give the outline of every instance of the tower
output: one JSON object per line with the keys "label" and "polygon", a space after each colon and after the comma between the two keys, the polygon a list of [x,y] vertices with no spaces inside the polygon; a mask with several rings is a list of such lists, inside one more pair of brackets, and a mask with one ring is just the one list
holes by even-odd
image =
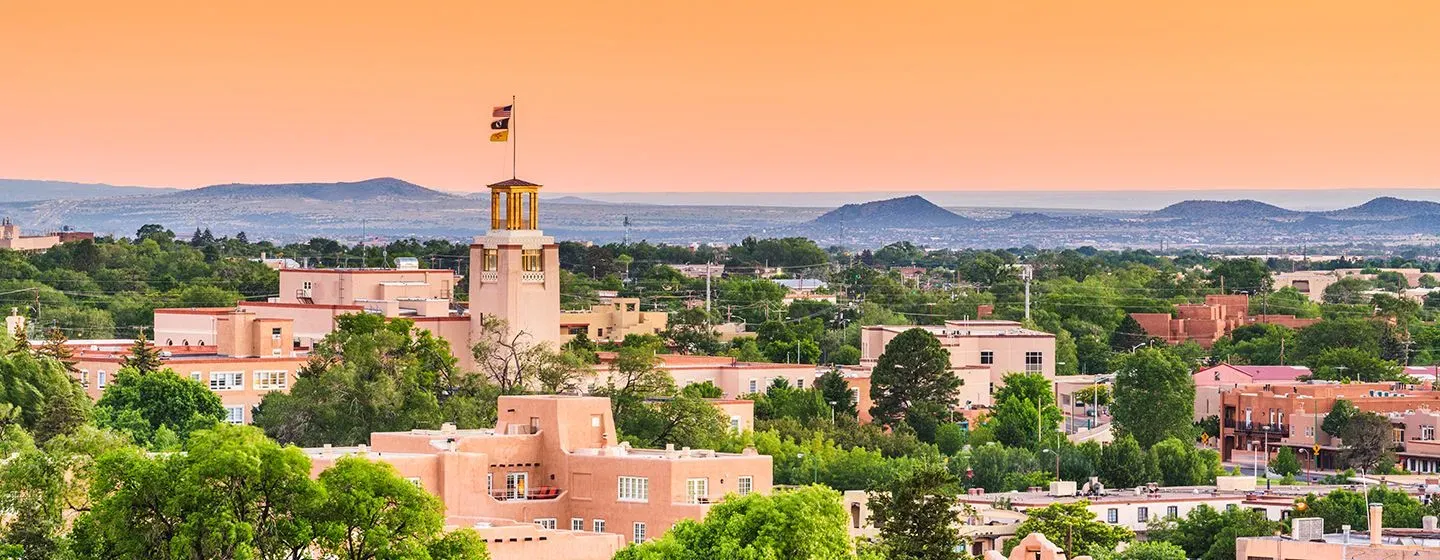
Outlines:
{"label": "tower", "polygon": [[469,298],[471,316],[470,323],[472,343],[486,315],[505,320],[511,336],[522,332],[529,336],[522,341],[532,343],[548,342],[558,345],[562,339],[560,331],[560,295],[558,247],[553,237],[545,236],[538,226],[539,185],[517,178],[489,185],[491,200],[490,228],[485,235],[476,237],[470,248]]}

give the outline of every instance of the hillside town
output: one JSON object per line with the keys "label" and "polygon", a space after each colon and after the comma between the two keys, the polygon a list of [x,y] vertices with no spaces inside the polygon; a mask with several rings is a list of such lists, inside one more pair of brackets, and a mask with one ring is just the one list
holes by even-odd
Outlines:
{"label": "hillside town", "polygon": [[[412,251],[354,247],[356,262],[313,260],[300,248],[237,243],[198,229],[188,242],[148,225],[131,238],[77,238],[40,250],[5,253],[19,272],[37,277],[8,316],[6,367],[14,429],[34,434],[36,460],[104,468],[109,455],[58,447],[71,438],[118,437],[159,465],[171,451],[197,453],[211,423],[232,425],[296,451],[297,474],[320,480],[352,458],[376,465],[433,499],[444,531],[467,531],[490,558],[636,558],[745,512],[726,506],[757,499],[832,512],[834,527],[802,538],[860,557],[913,558],[936,546],[975,557],[1102,556],[1170,545],[1190,558],[1277,554],[1290,558],[1343,558],[1333,549],[1434,554],[1440,505],[1440,391],[1435,386],[1434,263],[1307,262],[1308,272],[1279,271],[1275,260],[1067,251],[1056,253],[930,251],[903,242],[861,253],[825,251],[803,239],[750,239],[733,247],[601,246],[560,242],[544,233],[538,183],[510,179],[491,185],[490,228],[453,264]],[[77,323],[86,304],[47,282],[40,267],[84,265],[95,274],[131,265],[121,253],[159,248],[205,255],[222,245],[226,252],[201,261],[251,270],[259,285],[228,287],[222,276],[188,280],[218,293],[201,295],[182,285],[173,306],[154,306],[143,324],[95,328]],[[63,531],[97,514],[63,507],[50,538],[79,543]],[[98,507],[122,496],[91,486]],[[1082,543],[1056,526],[1088,526]],[[934,534],[901,539],[924,525]]]}

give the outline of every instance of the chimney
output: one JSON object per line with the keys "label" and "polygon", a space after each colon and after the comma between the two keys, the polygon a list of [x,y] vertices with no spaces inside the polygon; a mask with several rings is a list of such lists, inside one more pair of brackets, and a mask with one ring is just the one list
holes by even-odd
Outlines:
{"label": "chimney", "polygon": [[332,449],[332,444],[327,443],[323,445],[321,456],[329,456]]}
{"label": "chimney", "polygon": [[1382,544],[1383,540],[1383,505],[1379,503],[1370,503],[1368,509],[1369,539],[1371,546],[1378,546]]}
{"label": "chimney", "polygon": [[356,449],[358,454],[362,456],[366,455],[368,451],[368,446],[365,444],[359,444]]}
{"label": "chimney", "polygon": [[1430,516],[1424,516],[1422,519],[1422,529],[1429,531],[1433,531],[1437,530],[1437,517],[1432,515]]}

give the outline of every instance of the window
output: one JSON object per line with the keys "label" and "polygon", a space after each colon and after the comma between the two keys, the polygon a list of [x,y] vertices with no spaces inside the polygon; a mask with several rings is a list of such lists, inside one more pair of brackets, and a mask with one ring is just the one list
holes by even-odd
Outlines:
{"label": "window", "polygon": [[271,335],[273,340],[280,340],[282,333],[282,328],[278,327],[271,328]]}
{"label": "window", "polygon": [[1137,511],[1137,522],[1144,522],[1148,520],[1149,516],[1148,507],[1140,506]]}
{"label": "window", "polygon": [[222,391],[239,390],[243,389],[243,372],[211,372],[209,379],[209,388],[213,391]]}
{"label": "window", "polygon": [[584,518],[571,518],[570,530],[575,531],[584,531]]}
{"label": "window", "polygon": [[198,371],[191,371],[190,374],[190,379],[197,382],[202,382],[202,372]]}
{"label": "window", "polygon": [[860,392],[858,388],[850,388],[851,402],[852,405],[858,405],[860,401]]}
{"label": "window", "polygon": [[1106,516],[1107,522],[1113,524],[1118,524],[1118,508],[1108,508]]}
{"label": "window", "polygon": [[89,384],[89,371],[81,369],[79,378],[81,385],[88,388]]}
{"label": "window", "polygon": [[795,381],[795,388],[800,389],[805,389],[805,382],[804,378],[797,378]]}
{"label": "window", "polygon": [[493,486],[493,473],[487,473],[487,493],[494,495]]}
{"label": "window", "polygon": [[1313,426],[1307,426],[1305,430],[1305,436],[1309,437],[1313,437],[1315,435]]}
{"label": "window", "polygon": [[226,421],[231,424],[244,424],[244,405],[238,405],[236,406],[226,406],[227,417]]}
{"label": "window", "polygon": [[591,415],[591,424],[592,428],[597,428],[601,427],[602,419],[601,415]]}
{"label": "window", "polygon": [[1043,352],[1025,352],[1025,369],[1026,373],[1043,373]]}
{"label": "window", "polygon": [[1237,505],[1235,504],[1227,504],[1226,509],[1226,511],[1233,511],[1237,509]]}
{"label": "window", "polygon": [[567,334],[572,336],[576,336],[584,334],[588,335],[588,325],[581,325],[579,326],[573,326],[567,327]]}
{"label": "window", "polygon": [[522,270],[531,272],[542,271],[542,262],[541,251],[537,249],[526,249],[522,251]]}
{"label": "window", "polygon": [[700,503],[708,503],[708,478],[691,478],[686,480],[686,489],[687,503],[695,504]]}
{"label": "window", "polygon": [[1420,428],[1420,440],[1431,441],[1435,439],[1435,426],[1431,425],[1422,425]]}
{"label": "window", "polygon": [[107,373],[103,370],[98,370],[96,376],[96,386],[100,389],[104,389],[106,385],[107,381]]}
{"label": "window", "polygon": [[753,394],[758,392],[758,380],[754,379],[750,379],[748,384],[749,390],[748,392]]}
{"label": "window", "polygon": [[633,528],[632,543],[641,543],[645,541],[646,537],[646,524],[642,522],[634,522]]}
{"label": "window", "polygon": [[275,371],[255,371],[253,374],[254,379],[253,388],[259,390],[283,390],[287,388],[288,380],[288,371],[277,370]]}
{"label": "window", "polygon": [[1179,514],[1178,513],[1178,506],[1168,506],[1166,510],[1166,516],[1170,518],[1178,518]]}
{"label": "window", "polygon": [[483,270],[488,271],[493,271],[498,270],[498,249],[484,249],[483,257]]}
{"label": "window", "polygon": [[749,494],[753,491],[753,477],[747,475],[738,477],[737,484],[737,493],[741,496],[745,496]]}
{"label": "window", "polygon": [[557,528],[557,518],[537,518],[533,522],[543,529],[548,529],[553,530]]}
{"label": "window", "polygon": [[730,416],[730,426],[733,431],[738,432],[742,431],[742,416]]}
{"label": "window", "polygon": [[592,522],[592,531],[597,533],[604,532],[606,527],[606,523],[604,519],[594,519]]}
{"label": "window", "polygon": [[994,365],[994,351],[985,350],[980,352],[980,365]]}
{"label": "window", "polygon": [[406,480],[416,487],[423,490],[424,488],[422,480],[420,477],[407,477]]}
{"label": "window", "polygon": [[528,473],[522,472],[506,474],[506,499],[523,499],[527,497]]}
{"label": "window", "polygon": [[643,477],[625,476],[620,476],[618,484],[618,495],[617,499],[621,501],[644,502],[648,502],[648,478]]}

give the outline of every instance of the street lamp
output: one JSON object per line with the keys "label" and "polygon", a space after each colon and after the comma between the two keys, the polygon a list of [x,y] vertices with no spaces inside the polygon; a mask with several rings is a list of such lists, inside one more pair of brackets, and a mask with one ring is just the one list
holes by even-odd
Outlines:
{"label": "street lamp", "polygon": [[831,414],[832,426],[837,424],[836,423],[835,410],[838,404],[836,401],[827,401],[831,409]]}
{"label": "street lamp", "polygon": [[1042,453],[1053,453],[1055,457],[1055,480],[1058,481],[1060,480],[1060,455],[1058,451],[1054,451],[1048,448],[1042,449]]}
{"label": "street lamp", "polygon": [[[811,462],[813,466],[812,477],[812,484],[818,483],[818,462],[812,460]],[[797,453],[797,459],[804,460],[805,454],[803,453]]]}

